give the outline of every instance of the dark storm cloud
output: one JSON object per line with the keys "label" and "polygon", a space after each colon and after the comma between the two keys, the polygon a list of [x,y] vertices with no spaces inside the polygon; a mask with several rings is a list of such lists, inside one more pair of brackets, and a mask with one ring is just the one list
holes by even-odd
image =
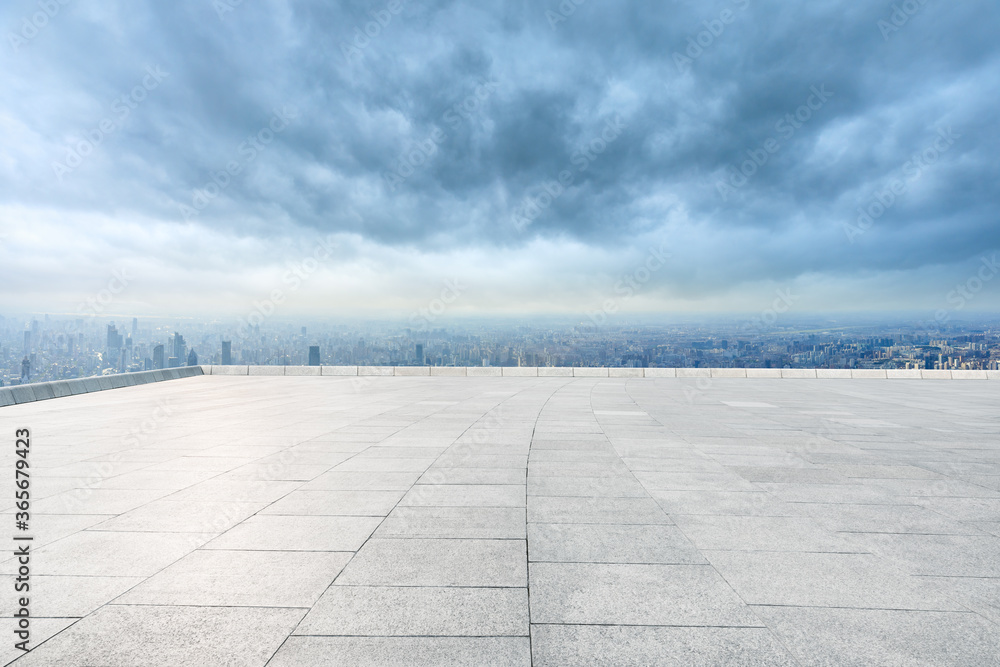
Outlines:
{"label": "dark storm cloud", "polygon": [[[461,248],[519,250],[540,239],[570,239],[588,246],[628,252],[652,242],[685,243],[673,269],[656,276],[663,284],[729,287],[745,281],[787,281],[812,272],[835,277],[964,262],[1000,245],[997,218],[1000,137],[994,117],[1000,79],[997,4],[983,0],[957,4],[933,0],[896,2],[722,0],[715,2],[566,0],[497,2],[393,0],[326,2],[68,2],[29,40],[20,33],[40,5],[21,0],[7,4],[0,18],[9,31],[3,61],[5,150],[0,193],[6,206],[157,220],[237,237],[269,238],[298,233],[350,232],[375,247],[405,247],[419,253]],[[169,74],[122,118],[114,101],[140,87],[149,66]],[[958,138],[914,177],[906,166],[949,127]],[[869,225],[860,214],[900,177],[907,187]],[[115,125],[67,174],[55,166],[74,159],[104,119]],[[281,131],[270,131],[275,114],[288,116]],[[623,128],[607,141],[608,124]]]}

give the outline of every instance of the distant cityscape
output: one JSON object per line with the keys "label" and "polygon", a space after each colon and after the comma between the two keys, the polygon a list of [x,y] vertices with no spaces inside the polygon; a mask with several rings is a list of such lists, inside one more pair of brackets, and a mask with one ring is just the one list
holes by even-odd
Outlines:
{"label": "distant cityscape", "polygon": [[547,318],[515,320],[458,320],[423,328],[392,321],[296,322],[269,322],[251,328],[230,323],[146,318],[101,318],[75,319],[41,314],[18,317],[0,317],[0,383],[7,385],[202,364],[309,365],[640,367],[676,367],[958,369],[1000,369],[1000,318],[951,323],[930,331],[917,319],[888,324],[847,317],[835,321],[828,317],[785,319],[769,327],[760,321],[718,318],[697,321],[579,322]]}

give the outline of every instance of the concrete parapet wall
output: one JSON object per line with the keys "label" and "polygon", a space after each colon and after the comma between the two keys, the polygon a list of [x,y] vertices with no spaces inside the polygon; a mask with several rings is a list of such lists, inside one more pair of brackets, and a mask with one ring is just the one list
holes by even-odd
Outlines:
{"label": "concrete parapet wall", "polygon": [[206,367],[194,366],[160,370],[119,374],[115,375],[63,380],[13,386],[0,388],[0,407],[8,406],[81,394],[128,387],[207,374]]}

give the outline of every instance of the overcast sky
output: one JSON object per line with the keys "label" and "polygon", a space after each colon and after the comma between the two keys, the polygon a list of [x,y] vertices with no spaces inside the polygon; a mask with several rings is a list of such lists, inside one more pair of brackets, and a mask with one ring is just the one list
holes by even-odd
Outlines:
{"label": "overcast sky", "polygon": [[268,0],[8,0],[0,10],[0,276],[0,308],[10,311],[73,312],[110,285],[117,293],[107,312],[146,315],[238,315],[280,289],[285,313],[329,314],[367,308],[407,314],[454,290],[454,313],[577,312],[597,310],[607,300],[623,311],[756,311],[771,305],[777,290],[791,290],[797,309],[956,309],[948,293],[977,276],[990,276],[963,300],[963,309],[1000,309],[1000,276],[989,262],[1000,248],[1000,39],[1000,7],[994,0],[877,2],[849,0],[613,0],[391,0],[324,2]]}

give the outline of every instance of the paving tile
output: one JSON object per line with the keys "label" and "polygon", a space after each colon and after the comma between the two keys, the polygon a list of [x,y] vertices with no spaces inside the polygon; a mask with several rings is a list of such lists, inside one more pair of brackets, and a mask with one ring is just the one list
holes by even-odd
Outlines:
{"label": "paving tile", "polygon": [[527,499],[528,522],[541,523],[652,524],[668,524],[673,523],[656,502],[650,498],[560,497],[532,496]]}
{"label": "paving tile", "polygon": [[531,667],[531,652],[528,638],[498,637],[432,637],[420,638],[398,637],[290,637],[269,663],[267,667],[383,667],[391,665],[422,665],[437,667],[463,667],[469,665],[502,665],[506,667]]}
{"label": "paving tile", "polygon": [[554,667],[566,665],[596,665],[610,667],[646,667],[650,665],[684,667],[713,667],[724,665],[792,667],[798,664],[769,630],[753,628],[641,627],[568,625],[533,625],[532,630],[532,650],[535,667]]}
{"label": "paving tile", "polygon": [[896,566],[913,575],[936,576],[1000,577],[1000,538],[990,535],[927,535],[881,534],[866,533],[846,536],[856,547],[872,551],[893,562]]}
{"label": "paving tile", "polygon": [[800,663],[805,666],[840,665],[851,667],[868,667],[872,664],[899,667],[945,665],[1000,665],[1000,635],[993,624],[972,613],[945,613],[890,610],[869,610],[778,607],[756,607],[756,611]]}
{"label": "paving tile", "polygon": [[559,524],[533,523],[528,525],[528,548],[529,560],[533,562],[625,563],[703,564],[707,562],[677,527],[668,525]]}
{"label": "paving tile", "polygon": [[[119,532],[81,531],[35,551],[32,563],[32,575],[51,575],[121,577],[137,577],[150,576],[208,541],[213,535],[189,533]],[[0,568],[7,575],[13,572],[12,561],[6,561]]]}
{"label": "paving tile", "polygon": [[773,495],[764,491],[752,492],[686,491],[653,489],[648,493],[668,515],[724,515],[747,516],[800,516],[800,513],[793,504],[780,500]]}
{"label": "paving tile", "polygon": [[167,496],[166,500],[203,502],[208,501],[229,501],[271,503],[283,497],[301,486],[300,482],[276,481],[248,481],[212,479],[192,486]]}
{"label": "paving tile", "polygon": [[96,531],[174,532],[181,533],[221,533],[262,509],[267,505],[260,502],[214,501],[177,501],[165,499],[152,502],[144,506],[98,524],[90,529]]}
{"label": "paving tile", "polygon": [[642,498],[647,497],[647,493],[641,484],[632,478],[599,478],[577,477],[530,477],[527,482],[527,496],[607,497],[633,497]]}
{"label": "paving tile", "polygon": [[526,542],[515,540],[431,539],[390,539],[372,538],[359,551],[337,580],[336,585],[515,587],[526,587]]}
{"label": "paving tile", "polygon": [[332,516],[339,515],[370,516],[386,516],[404,495],[402,491],[345,491],[334,490],[328,491],[298,490],[292,492],[280,500],[261,510],[261,514]]}
{"label": "paving tile", "polygon": [[120,514],[144,505],[169,494],[169,490],[155,489],[115,489],[92,488],[81,491],[73,489],[32,503],[33,513],[37,515],[54,514]]}
{"label": "paving tile", "polygon": [[[31,614],[36,618],[49,617],[84,617],[113,600],[144,580],[142,577],[92,576],[65,576],[37,575],[31,574],[30,583]],[[0,612],[7,618],[13,617],[15,598],[13,594],[4,599]],[[39,643],[32,626],[32,638],[35,644]]]}
{"label": "paving tile", "polygon": [[139,665],[154,667],[201,667],[205,665],[264,665],[305,613],[300,609],[266,609],[219,607],[175,607],[108,605],[73,625],[20,659],[16,665],[76,667],[132,667]]}
{"label": "paving tile", "polygon": [[744,551],[804,551],[817,552],[843,551],[849,548],[842,538],[816,525],[815,519],[789,517],[732,516],[678,515],[673,519],[681,531],[698,549]]}
{"label": "paving tile", "polygon": [[295,631],[297,635],[388,636],[526,636],[528,632],[528,603],[527,588],[469,588],[333,586],[318,601]]}
{"label": "paving tile", "polygon": [[613,625],[663,625],[763,627],[760,622],[712,567],[701,565],[645,565],[623,564],[531,563],[530,568],[531,619],[533,623],[557,623]]}
{"label": "paving tile", "polygon": [[116,600],[116,604],[157,605],[282,607],[312,607],[351,558],[349,553],[323,552],[227,551],[198,550],[181,559],[134,588]]}
{"label": "paving tile", "polygon": [[416,485],[407,492],[400,502],[400,506],[475,507],[525,507],[525,487],[508,485]]}
{"label": "paving tile", "polygon": [[335,516],[256,515],[244,521],[205,545],[204,549],[275,551],[357,551],[382,521],[381,517]]}
{"label": "paving tile", "polygon": [[392,538],[521,539],[526,539],[525,520],[525,510],[521,508],[441,507],[397,507],[385,519],[374,534],[378,537]]}
{"label": "paving tile", "polygon": [[518,468],[445,468],[431,467],[418,480],[417,484],[475,484],[498,485],[519,485],[523,487],[526,482],[525,470]]}
{"label": "paving tile", "polygon": [[702,552],[743,600],[752,605],[771,605],[930,610],[959,610],[959,606],[930,588],[899,574],[877,556],[863,553],[824,553],[706,551]]}
{"label": "paving tile", "polygon": [[813,517],[817,525],[830,531],[843,532],[938,534],[981,534],[981,530],[970,524],[957,521],[939,513],[916,505],[877,505],[823,504],[800,503],[794,505],[803,515]]}
{"label": "paving tile", "polygon": [[367,490],[406,491],[421,477],[421,473],[417,472],[349,472],[332,470],[323,473],[299,488],[303,490]]}

